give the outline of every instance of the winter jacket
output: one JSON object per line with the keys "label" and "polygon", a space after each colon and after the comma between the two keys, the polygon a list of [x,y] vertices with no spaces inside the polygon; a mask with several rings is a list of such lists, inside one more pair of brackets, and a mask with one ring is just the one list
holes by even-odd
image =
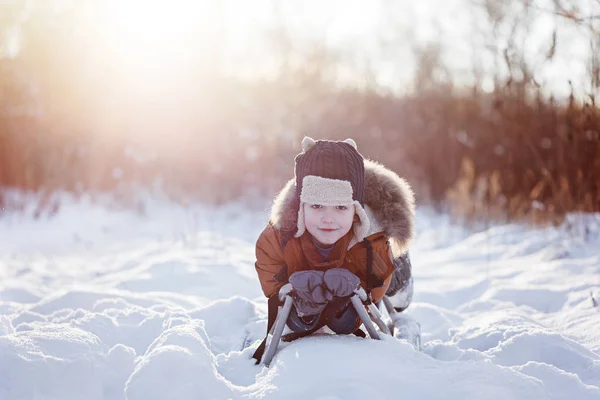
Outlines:
{"label": "winter jacket", "polygon": [[298,238],[294,237],[297,228],[298,204],[295,195],[295,180],[291,179],[274,200],[269,223],[259,237],[256,244],[256,262],[255,267],[265,296],[270,297],[277,293],[282,286],[286,284],[289,276],[296,271],[311,269],[326,270],[332,268],[346,268],[358,276],[363,287],[370,290],[374,301],[379,301],[385,293],[390,283],[391,275],[394,270],[393,258],[398,257],[405,253],[414,232],[414,195],[406,181],[388,169],[379,164],[365,159],[365,190],[364,207],[370,221],[370,229],[365,240],[358,243],[352,231],[336,242],[326,262],[313,244],[308,231]]}

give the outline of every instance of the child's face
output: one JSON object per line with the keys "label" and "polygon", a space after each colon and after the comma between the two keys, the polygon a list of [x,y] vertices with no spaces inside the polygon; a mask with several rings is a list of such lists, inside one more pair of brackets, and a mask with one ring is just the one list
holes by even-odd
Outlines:
{"label": "child's face", "polygon": [[306,229],[321,246],[328,246],[333,244],[348,233],[352,227],[354,219],[355,210],[353,205],[347,206],[323,206],[315,204],[310,204],[304,203],[304,216]]}

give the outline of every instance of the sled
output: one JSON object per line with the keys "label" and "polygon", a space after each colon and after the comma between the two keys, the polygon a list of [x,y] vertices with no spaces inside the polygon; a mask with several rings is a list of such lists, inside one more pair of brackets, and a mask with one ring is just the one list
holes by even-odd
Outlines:
{"label": "sled", "polygon": [[[403,316],[395,310],[388,298],[384,296],[382,301],[390,317],[390,322],[386,324],[377,306],[370,301],[366,292],[363,288],[359,286],[350,298],[351,303],[357,312],[370,338],[376,340],[381,340],[381,334],[397,337],[400,339],[406,339],[419,351],[421,346],[420,333],[420,327],[417,322],[407,317]],[[284,305],[279,307],[275,322],[267,336],[267,341],[266,349],[261,360],[261,364],[269,367],[279,345],[293,302],[290,292],[294,289],[288,282],[279,292],[279,299]],[[403,332],[402,327],[398,328],[399,323],[405,322],[407,319],[413,321],[419,329],[415,339],[411,340],[401,336],[414,333],[409,331]]]}

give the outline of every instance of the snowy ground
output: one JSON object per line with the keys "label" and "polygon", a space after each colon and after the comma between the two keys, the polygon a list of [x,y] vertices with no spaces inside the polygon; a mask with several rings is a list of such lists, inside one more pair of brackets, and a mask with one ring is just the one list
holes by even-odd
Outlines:
{"label": "snowy ground", "polygon": [[529,229],[516,225],[496,226],[475,234],[449,225],[444,218],[419,209],[418,238],[412,249],[416,296],[408,313],[422,322],[424,350],[416,353],[409,345],[391,338],[381,342],[349,336],[313,336],[283,346],[269,369],[254,365],[251,354],[264,335],[267,308],[254,272],[254,241],[266,221],[265,212],[250,212],[234,205],[222,208],[186,207],[147,202],[144,215],[112,210],[84,202],[63,207],[55,217],[32,220],[33,208],[0,216],[0,400],[43,399],[127,400],[206,399],[360,399],[600,399],[600,308],[593,306],[592,294],[600,302],[600,216],[574,220],[569,229]]}

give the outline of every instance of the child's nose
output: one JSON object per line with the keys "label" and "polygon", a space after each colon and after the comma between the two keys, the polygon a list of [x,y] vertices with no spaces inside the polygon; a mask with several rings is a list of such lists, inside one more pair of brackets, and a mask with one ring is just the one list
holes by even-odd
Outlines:
{"label": "child's nose", "polygon": [[322,221],[325,222],[333,222],[333,217],[331,213],[327,211],[325,211],[322,215]]}

